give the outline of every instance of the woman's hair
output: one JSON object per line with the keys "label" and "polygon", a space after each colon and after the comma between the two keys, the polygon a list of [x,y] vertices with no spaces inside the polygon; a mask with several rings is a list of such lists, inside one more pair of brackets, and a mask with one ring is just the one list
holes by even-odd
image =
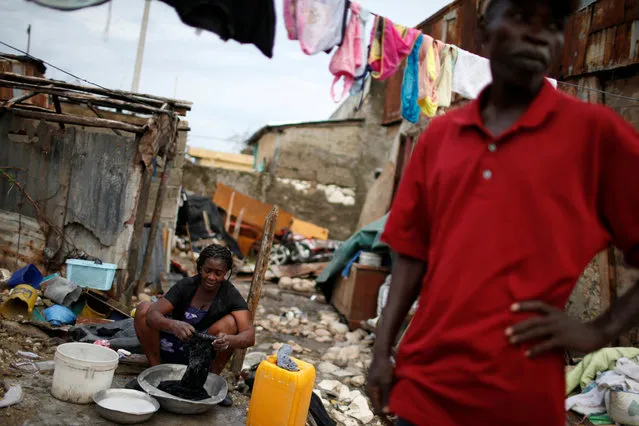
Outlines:
{"label": "woman's hair", "polygon": [[197,261],[197,272],[201,273],[204,264],[207,260],[211,258],[216,259],[223,261],[226,265],[228,270],[232,273],[233,263],[233,257],[232,253],[229,248],[222,246],[218,244],[213,244],[206,247],[200,254]]}

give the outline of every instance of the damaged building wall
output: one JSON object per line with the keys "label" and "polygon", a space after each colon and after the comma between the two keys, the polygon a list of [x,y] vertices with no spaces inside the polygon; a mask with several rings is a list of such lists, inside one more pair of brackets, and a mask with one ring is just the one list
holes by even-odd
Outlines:
{"label": "damaged building wall", "polygon": [[[97,132],[83,131],[72,126],[61,129],[56,125],[21,119],[6,111],[0,118],[0,140],[4,148],[0,153],[0,164],[9,166],[5,171],[23,186],[25,190],[36,203],[41,216],[62,233],[64,238],[54,232],[51,226],[43,226],[41,219],[40,226],[47,239],[46,259],[54,261],[50,265],[62,262],[72,249],[79,249],[106,262],[118,264],[120,268],[124,268],[133,225],[127,225],[133,214],[140,181],[140,173],[134,162],[137,149],[134,137]],[[4,175],[0,182],[0,206],[4,210],[26,218],[36,219],[39,215],[27,199]],[[11,269],[16,265],[9,263]]]}
{"label": "damaged building wall", "polygon": [[355,192],[352,188],[340,187],[336,185],[326,185],[304,180],[275,177],[270,173],[253,173],[221,169],[217,169],[186,163],[184,167],[183,186],[187,191],[208,196],[212,198],[219,182],[262,202],[279,205],[281,209],[285,210],[299,218],[325,228],[329,229],[329,239],[345,239],[349,237],[357,223],[361,206],[357,204]]}

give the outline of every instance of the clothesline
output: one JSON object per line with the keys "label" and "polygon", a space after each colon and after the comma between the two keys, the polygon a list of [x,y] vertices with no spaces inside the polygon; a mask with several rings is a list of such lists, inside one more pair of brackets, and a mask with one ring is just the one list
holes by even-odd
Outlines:
{"label": "clothesline", "polygon": [[102,89],[105,90],[111,90],[107,88],[80,77],[57,66],[51,63],[36,57],[18,48],[8,44],[0,40],[0,44],[1,44],[22,54],[32,59],[43,63],[44,64],[80,81],[84,82]]}
{"label": "clothesline", "polygon": [[563,81],[558,81],[559,84],[561,84],[577,88],[581,90],[586,90],[606,95],[607,96],[617,97],[618,98],[635,102],[639,102],[639,98],[632,97],[621,95],[616,94],[604,90],[587,87],[580,86],[576,84],[570,83]]}

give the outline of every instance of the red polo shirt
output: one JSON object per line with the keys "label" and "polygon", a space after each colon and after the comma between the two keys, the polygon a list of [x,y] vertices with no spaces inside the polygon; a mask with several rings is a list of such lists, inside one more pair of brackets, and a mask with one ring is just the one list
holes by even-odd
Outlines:
{"label": "red polo shirt", "polygon": [[495,139],[482,123],[479,100],[434,120],[420,138],[393,205],[383,238],[398,253],[427,261],[428,267],[419,299],[419,308],[398,352],[395,386],[391,394],[391,411],[417,425],[439,426],[526,425],[565,426],[563,356],[559,352],[531,360],[523,355],[528,346],[510,346],[505,336],[505,328],[524,319],[526,315],[510,313],[512,303],[538,299],[563,309],[580,274],[594,256],[612,241],[626,254],[627,262],[639,267],[639,134],[632,126],[605,107],[584,103],[553,89],[547,82],[527,111],[511,129]]}

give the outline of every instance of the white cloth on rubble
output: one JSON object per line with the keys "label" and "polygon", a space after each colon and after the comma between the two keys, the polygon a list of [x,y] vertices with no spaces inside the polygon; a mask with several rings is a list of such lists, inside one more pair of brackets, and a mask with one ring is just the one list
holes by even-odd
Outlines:
{"label": "white cloth on rubble", "polygon": [[571,410],[583,415],[601,414],[606,412],[605,401],[606,394],[612,390],[619,390],[639,392],[639,365],[627,358],[622,358],[617,361],[615,370],[609,370],[598,375],[596,380],[586,387],[580,394],[567,398],[565,402],[565,407],[566,411]]}
{"label": "white cloth on rubble", "polygon": [[[490,65],[490,61],[486,58],[471,53],[462,49],[458,49],[458,54],[453,73],[452,88],[453,92],[457,93],[468,99],[473,99],[477,98],[482,90],[492,82],[492,75]],[[556,80],[548,78],[549,82],[556,88],[558,84]]]}

